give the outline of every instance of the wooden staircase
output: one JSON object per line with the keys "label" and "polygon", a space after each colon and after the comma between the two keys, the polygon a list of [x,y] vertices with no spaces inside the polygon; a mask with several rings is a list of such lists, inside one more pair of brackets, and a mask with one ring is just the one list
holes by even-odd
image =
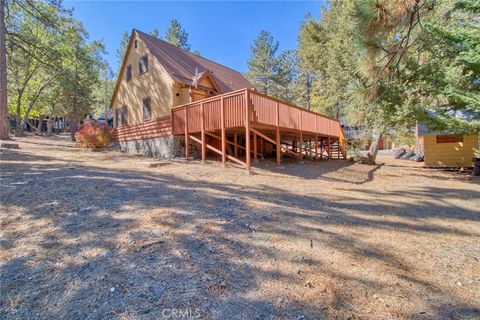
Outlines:
{"label": "wooden staircase", "polygon": [[332,159],[345,159],[345,155],[340,146],[339,140],[337,138],[335,141],[331,141],[330,146],[330,151],[329,158]]}

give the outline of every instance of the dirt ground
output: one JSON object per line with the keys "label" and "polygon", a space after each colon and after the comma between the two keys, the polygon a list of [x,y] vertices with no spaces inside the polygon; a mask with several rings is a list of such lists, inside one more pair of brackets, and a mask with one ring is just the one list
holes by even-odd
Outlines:
{"label": "dirt ground", "polygon": [[278,169],[272,162],[260,161],[252,176],[234,164],[225,169],[215,159],[202,166],[198,161],[157,160],[113,152],[95,152],[78,149],[61,137],[49,138],[30,137],[17,139],[21,150],[1,150],[0,318],[6,319],[192,319],[480,319],[480,180],[466,175],[422,168],[422,164],[380,157],[378,166],[367,166],[339,160],[300,165],[286,164]]}

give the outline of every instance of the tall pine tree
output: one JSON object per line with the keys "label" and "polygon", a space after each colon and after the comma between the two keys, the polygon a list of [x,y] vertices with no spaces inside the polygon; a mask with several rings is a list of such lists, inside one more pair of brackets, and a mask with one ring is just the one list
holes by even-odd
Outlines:
{"label": "tall pine tree", "polygon": [[6,0],[0,0],[0,140],[9,140],[9,129],[7,105],[8,104],[7,97],[7,76],[6,53],[6,38],[5,15],[5,4]]}
{"label": "tall pine tree", "polygon": [[267,30],[262,30],[253,43],[251,47],[251,55],[247,63],[248,65],[248,71],[246,74],[247,79],[261,92],[268,95],[273,95],[276,91],[276,84],[278,75],[280,59],[276,55],[279,45],[278,41],[275,41],[272,35]]}
{"label": "tall pine tree", "polygon": [[154,37],[158,38],[159,33],[158,29],[155,28],[151,30],[150,35]]}
{"label": "tall pine tree", "polygon": [[301,26],[298,41],[299,68],[303,77],[305,85],[303,92],[308,95],[313,110],[336,118],[343,117],[347,114],[346,110],[350,102],[348,87],[356,71],[355,60],[358,55],[355,51],[353,37],[355,27],[352,23],[352,16],[354,9],[354,0],[333,0],[328,2],[328,9],[322,9],[319,21],[308,15]]}
{"label": "tall pine tree", "polygon": [[434,128],[460,134],[480,133],[480,2],[473,0],[445,1],[438,9],[435,18],[425,22],[423,31],[418,40],[421,51],[417,50],[417,54],[409,55],[405,60],[405,67],[401,75],[408,78],[409,87],[408,92],[410,97],[418,97],[410,100],[418,103],[417,109],[423,110],[424,118],[420,119]]}
{"label": "tall pine tree", "polygon": [[121,39],[120,46],[117,50],[117,56],[118,68],[117,73],[119,73],[123,62],[126,51],[128,47],[129,39],[129,33],[126,31],[124,31]]}
{"label": "tall pine tree", "polygon": [[191,47],[189,43],[188,42],[188,34],[186,31],[176,19],[171,20],[171,21],[170,25],[167,30],[163,39],[168,42],[187,51],[190,51]]}

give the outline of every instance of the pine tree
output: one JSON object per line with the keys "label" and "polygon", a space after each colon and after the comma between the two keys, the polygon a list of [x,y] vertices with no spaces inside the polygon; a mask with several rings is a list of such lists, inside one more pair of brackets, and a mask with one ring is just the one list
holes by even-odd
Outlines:
{"label": "pine tree", "polygon": [[129,33],[126,31],[124,31],[122,35],[122,40],[121,38],[120,46],[117,50],[117,54],[118,68],[117,73],[119,73],[128,47],[129,41]]}
{"label": "pine tree", "polygon": [[382,135],[390,128],[396,107],[402,107],[395,102],[395,97],[398,93],[392,76],[411,42],[410,36],[415,26],[414,22],[419,11],[419,0],[380,1],[357,0],[354,14],[357,31],[359,57],[357,66],[358,70],[358,80],[355,84],[352,97],[355,97],[354,114],[359,115],[358,121],[372,131],[372,142],[363,162],[374,165]]}
{"label": "pine tree", "polygon": [[412,99],[423,112],[424,117],[420,119],[433,128],[459,134],[468,134],[480,132],[480,28],[479,20],[480,16],[480,5],[478,1],[472,0],[462,0],[458,1],[446,1],[438,8],[435,19],[424,22],[424,32],[419,36],[418,45],[422,50],[418,53],[422,59],[418,59],[418,55],[409,55],[405,62],[405,71],[400,74],[404,77],[408,74],[409,97],[421,97],[421,99]]}
{"label": "pine tree", "polygon": [[0,140],[6,140],[10,139],[8,129],[9,131],[9,122],[7,107],[8,103],[7,98],[7,76],[6,53],[6,33],[4,9],[5,5],[5,0],[0,0]]}
{"label": "pine tree", "polygon": [[273,37],[267,30],[262,30],[253,43],[251,47],[251,55],[247,63],[248,65],[248,71],[245,75],[259,91],[265,94],[270,94],[271,95],[277,91],[275,87],[276,85],[280,59],[276,55],[279,45],[278,41],[274,41]]}
{"label": "pine tree", "polygon": [[307,96],[313,110],[336,118],[346,116],[350,100],[348,87],[354,75],[356,67],[354,62],[359,54],[355,52],[353,36],[355,27],[351,18],[354,8],[354,0],[346,0],[344,1],[329,1],[327,9],[322,9],[320,18],[317,22],[311,16],[307,16],[301,26],[298,38],[299,72],[299,78],[303,78],[304,88],[303,93]]}
{"label": "pine tree", "polygon": [[190,51],[191,46],[188,42],[188,34],[186,31],[176,19],[172,19],[169,27],[167,30],[163,39],[168,42],[187,51]]}
{"label": "pine tree", "polygon": [[262,30],[254,41],[251,47],[251,55],[248,61],[249,70],[245,75],[258,91],[285,101],[297,104],[301,106],[308,107],[309,103],[305,101],[302,92],[305,87],[303,81],[304,75],[299,67],[297,50],[288,50],[277,54],[279,44],[268,31]]}
{"label": "pine tree", "polygon": [[155,28],[151,30],[150,35],[154,37],[158,38],[159,33],[158,29]]}
{"label": "pine tree", "polygon": [[274,81],[272,88],[271,95],[285,101],[294,103],[300,106],[307,107],[307,104],[301,99],[302,83],[301,84],[302,79],[299,78],[298,60],[297,51],[295,50],[287,50],[278,55],[278,65],[276,73],[274,75]]}

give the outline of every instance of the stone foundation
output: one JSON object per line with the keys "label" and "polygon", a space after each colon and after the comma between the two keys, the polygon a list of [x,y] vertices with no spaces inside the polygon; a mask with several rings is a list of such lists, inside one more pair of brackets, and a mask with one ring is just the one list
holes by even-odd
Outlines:
{"label": "stone foundation", "polygon": [[[145,155],[143,156],[158,158],[166,158],[185,157],[185,145],[183,137],[175,136],[164,136],[161,137],[139,140],[114,142],[113,147],[114,150],[133,154]],[[199,155],[199,151],[195,145],[190,144],[190,152],[192,157],[195,157]]]}
{"label": "stone foundation", "polygon": [[169,136],[163,136],[154,138],[139,140],[125,141],[115,142],[112,149],[119,151],[128,153],[144,155],[149,157],[162,158],[172,158],[182,156],[182,152],[184,154],[183,139],[179,137]]}

